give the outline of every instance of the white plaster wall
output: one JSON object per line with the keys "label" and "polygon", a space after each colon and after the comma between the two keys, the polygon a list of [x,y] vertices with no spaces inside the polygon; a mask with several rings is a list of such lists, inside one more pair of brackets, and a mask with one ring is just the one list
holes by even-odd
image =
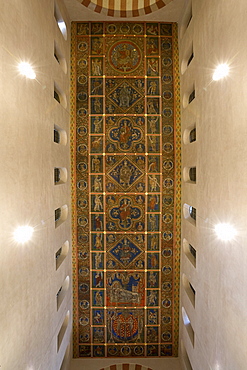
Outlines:
{"label": "white plaster wall", "polygon": [[[195,309],[181,286],[181,304],[186,310],[195,334],[194,348],[191,342],[185,327],[181,324],[180,336],[186,349],[193,370],[245,370],[247,366],[247,316],[246,312],[247,294],[246,288],[247,278],[246,270],[247,262],[246,240],[247,176],[246,168],[247,148],[246,144],[247,132],[246,120],[247,116],[246,100],[247,94],[247,48],[245,47],[247,36],[246,18],[247,12],[247,0],[192,0],[193,19],[180,42],[180,56],[182,60],[191,41],[193,40],[194,50],[194,58],[187,70],[181,78],[181,96],[189,92],[193,83],[195,84],[196,98],[188,107],[182,110],[182,126],[183,130],[196,121],[197,131],[197,142],[183,146],[183,166],[197,166],[197,181],[196,185],[183,182],[182,202],[194,206],[197,210],[197,222],[195,227],[183,219],[182,226],[182,239],[186,238],[197,250],[197,263],[195,269],[182,251],[181,274],[185,273],[196,290]],[[217,222],[230,222],[236,227],[238,234],[234,240],[226,243],[217,239],[213,229]],[[229,77],[221,81],[212,82],[212,73],[216,65],[227,61],[231,67]],[[189,365],[184,369],[190,369]]]}
{"label": "white plaster wall", "polygon": [[[1,137],[0,152],[1,163],[0,170],[0,194],[1,210],[0,214],[1,232],[0,278],[1,288],[0,325],[0,368],[4,370],[59,370],[64,354],[69,343],[71,328],[71,319],[61,347],[57,354],[57,334],[67,312],[72,306],[70,289],[57,313],[56,294],[66,276],[71,274],[71,252],[56,272],[55,253],[66,240],[70,241],[70,215],[65,223],[55,229],[54,222],[54,209],[66,204],[70,207],[70,183],[54,186],[54,167],[66,167],[70,174],[69,143],[64,147],[53,142],[53,129],[55,124],[66,130],[69,138],[69,104],[65,109],[52,98],[55,79],[67,95],[69,103],[69,74],[64,74],[54,57],[54,40],[56,39],[69,65],[70,51],[70,36],[66,42],[58,29],[54,16],[54,2],[50,0],[41,0],[24,1],[12,0],[8,1],[0,0],[0,108],[1,112],[0,133]],[[20,245],[13,241],[12,235],[16,226],[28,224],[35,227],[35,232],[31,241],[24,245]],[[22,60],[32,63],[37,76],[37,80],[28,80],[17,72],[17,63]],[[68,32],[70,27],[64,6],[59,0],[60,10],[67,22]]]}

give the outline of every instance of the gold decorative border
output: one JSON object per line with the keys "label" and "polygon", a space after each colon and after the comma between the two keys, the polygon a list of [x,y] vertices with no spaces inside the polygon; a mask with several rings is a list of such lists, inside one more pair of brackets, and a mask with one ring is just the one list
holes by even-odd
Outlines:
{"label": "gold decorative border", "polygon": [[78,317],[77,302],[78,292],[77,269],[78,271],[77,262],[77,241],[76,237],[77,233],[76,216],[76,158],[75,154],[76,142],[76,41],[77,23],[72,21],[71,26],[71,74],[70,105],[70,142],[71,164],[71,206],[72,228],[72,273],[73,287],[72,285],[73,293],[73,357],[79,357],[78,346],[76,346],[78,335]]}
{"label": "gold decorative border", "polygon": [[180,100],[180,88],[179,65],[178,35],[178,27],[177,23],[173,23],[173,57],[174,79],[174,95],[175,99],[174,106],[175,111],[174,120],[175,118],[174,127],[176,128],[174,137],[175,155],[175,192],[174,196],[175,202],[175,225],[174,223],[176,238],[175,236],[174,253],[174,285],[173,289],[174,299],[174,313],[173,317],[174,333],[174,341],[173,356],[178,357],[179,323],[179,310],[180,288],[180,262],[181,228],[181,123]]}

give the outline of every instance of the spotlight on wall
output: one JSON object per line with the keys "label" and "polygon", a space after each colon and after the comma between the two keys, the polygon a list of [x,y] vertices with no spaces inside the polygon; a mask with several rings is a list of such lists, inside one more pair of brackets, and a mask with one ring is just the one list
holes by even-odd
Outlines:
{"label": "spotlight on wall", "polygon": [[33,227],[27,225],[25,226],[21,226],[17,228],[14,232],[14,238],[16,242],[21,243],[25,243],[31,239],[32,235],[34,230]]}
{"label": "spotlight on wall", "polygon": [[220,223],[216,225],[215,226],[215,232],[219,239],[223,240],[224,241],[228,241],[232,240],[235,236],[237,232],[236,232],[235,228],[231,225],[227,223]]}
{"label": "spotlight on wall", "polygon": [[35,79],[36,77],[36,75],[32,67],[29,63],[25,62],[20,62],[18,68],[20,73],[30,79]]}
{"label": "spotlight on wall", "polygon": [[225,63],[221,64],[219,64],[216,68],[213,75],[213,80],[216,81],[217,81],[227,76],[229,72],[229,66]]}

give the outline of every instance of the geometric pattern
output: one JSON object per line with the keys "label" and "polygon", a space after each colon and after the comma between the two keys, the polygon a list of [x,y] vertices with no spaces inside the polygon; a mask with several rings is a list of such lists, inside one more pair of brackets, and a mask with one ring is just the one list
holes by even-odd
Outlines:
{"label": "geometric pattern", "polygon": [[152,370],[151,368],[147,368],[147,367],[137,364],[129,364],[125,363],[123,364],[113,365],[100,369],[101,370],[133,370]]}
{"label": "geometric pattern", "polygon": [[124,236],[118,243],[114,245],[114,247],[110,250],[109,251],[115,260],[120,263],[121,267],[125,268],[127,267],[141,254],[142,250],[131,241],[128,237]]}
{"label": "geometric pattern", "polygon": [[173,0],[166,0],[165,2],[162,0],[148,0],[142,3],[138,3],[138,1],[126,2],[120,2],[116,0],[104,0],[106,1],[98,0],[79,0],[83,5],[96,12],[104,14],[108,16],[122,17],[124,18],[131,17],[135,17],[143,15],[148,14],[162,8],[163,7]]}
{"label": "geometric pattern", "polygon": [[[118,190],[126,192],[131,190],[136,183],[142,179],[144,174],[143,166],[138,165],[139,160],[140,162],[140,157],[133,157],[133,162],[129,156],[119,156],[114,162],[116,163],[111,169],[108,173],[109,180],[116,184],[113,190]],[[111,183],[107,183],[107,187],[110,188]],[[114,184],[111,188],[113,189]],[[143,163],[145,159],[144,156]]]}
{"label": "geometric pattern", "polygon": [[178,110],[179,100],[179,88],[176,69],[177,65],[177,33],[176,24],[168,23],[122,22],[75,22],[72,27],[72,122],[72,159],[74,191],[72,195],[74,228],[73,268],[74,272],[74,357],[150,357],[177,356],[178,338],[178,303],[180,221],[180,146],[179,141],[180,131]]}

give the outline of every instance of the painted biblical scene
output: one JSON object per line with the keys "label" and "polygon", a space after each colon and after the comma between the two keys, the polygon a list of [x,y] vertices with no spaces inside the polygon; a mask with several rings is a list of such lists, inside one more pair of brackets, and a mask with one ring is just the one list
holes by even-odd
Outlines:
{"label": "painted biblical scene", "polygon": [[72,215],[74,227],[73,252],[74,330],[74,357],[90,358],[133,357],[174,357],[178,352],[179,262],[180,178],[180,141],[177,34],[176,24],[153,22],[134,22],[75,22],[72,26],[72,140],[74,147],[72,155],[73,169],[73,210]]}

